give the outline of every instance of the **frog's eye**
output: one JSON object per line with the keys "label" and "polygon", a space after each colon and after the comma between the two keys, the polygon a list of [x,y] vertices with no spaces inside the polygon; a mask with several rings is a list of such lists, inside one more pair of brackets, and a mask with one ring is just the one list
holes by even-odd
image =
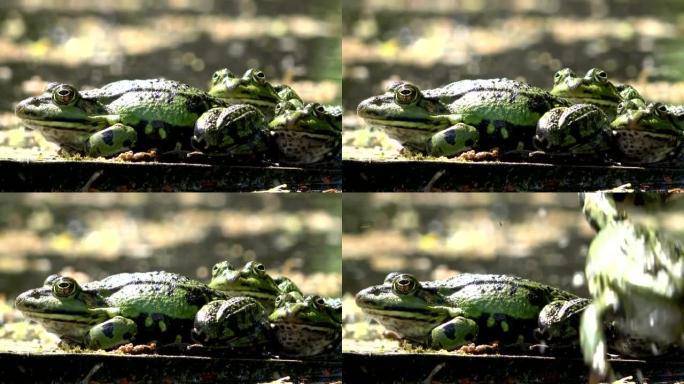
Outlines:
{"label": "frog's eye", "polygon": [[662,104],[656,104],[656,110],[661,113],[664,114],[669,112],[669,111],[666,105]]}
{"label": "frog's eye", "polygon": [[624,102],[620,102],[617,107],[617,112],[619,113],[623,112],[626,106],[626,103]]}
{"label": "frog's eye", "polygon": [[78,93],[76,89],[72,86],[67,84],[61,84],[54,88],[52,92],[52,98],[55,103],[59,105],[68,105],[72,103],[77,100]]}
{"label": "frog's eye", "polygon": [[320,115],[325,113],[325,109],[321,104],[315,103],[311,106],[313,110],[316,115]]}
{"label": "frog's eye", "polygon": [[595,80],[599,81],[604,83],[608,81],[608,77],[606,72],[602,70],[597,70],[599,71],[596,71],[594,76]]}
{"label": "frog's eye", "polygon": [[326,305],[325,301],[322,297],[316,296],[313,297],[313,302],[315,303],[317,307],[322,308],[324,308]]}
{"label": "frog's eye", "polygon": [[407,105],[411,104],[417,101],[419,96],[420,92],[417,87],[410,84],[403,84],[395,90],[395,101],[400,104]]}
{"label": "frog's eye", "polygon": [[67,277],[60,277],[53,282],[52,290],[55,296],[60,297],[67,297],[72,296],[76,292],[77,284],[75,280],[71,278]]}
{"label": "frog's eye", "polygon": [[257,275],[261,276],[265,275],[266,271],[266,269],[264,265],[260,263],[254,263],[252,267],[252,269]]}
{"label": "frog's eye", "polygon": [[417,280],[412,275],[404,274],[406,275],[401,275],[397,277],[394,281],[393,286],[394,291],[399,294],[409,294],[413,292],[416,288],[418,284]]}
{"label": "frog's eye", "polygon": [[262,84],[266,82],[266,77],[264,73],[260,70],[254,70],[252,73],[252,78],[259,83]]}

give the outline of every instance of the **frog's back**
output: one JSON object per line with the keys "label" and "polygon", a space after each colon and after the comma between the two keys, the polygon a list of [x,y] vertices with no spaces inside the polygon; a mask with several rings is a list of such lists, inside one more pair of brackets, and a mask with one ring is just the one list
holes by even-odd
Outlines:
{"label": "frog's back", "polygon": [[576,298],[574,294],[562,290],[551,286],[514,276],[490,274],[461,274],[445,280],[421,283],[425,288],[442,289],[446,300],[455,307],[468,308],[485,313],[498,314],[507,314],[515,317],[536,319],[539,311],[547,304],[555,300],[566,300]]}
{"label": "frog's back", "polygon": [[519,81],[502,78],[503,79],[463,80],[451,83],[440,88],[424,91],[424,97],[439,99],[449,111],[458,116],[460,121],[477,128],[480,133],[479,146],[483,148],[499,147],[506,149],[526,148],[531,146],[532,140],[536,132],[536,125],[541,116],[556,106],[568,105],[567,101],[558,98],[552,95],[547,91]]}

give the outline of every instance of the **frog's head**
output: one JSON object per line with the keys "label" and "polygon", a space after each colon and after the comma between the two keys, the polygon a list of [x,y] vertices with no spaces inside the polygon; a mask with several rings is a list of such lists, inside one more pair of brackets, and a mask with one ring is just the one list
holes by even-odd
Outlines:
{"label": "frog's head", "polygon": [[590,69],[583,78],[578,76],[568,68],[564,68],[554,74],[554,85],[551,94],[568,99],[576,103],[588,103],[600,106],[613,107],[620,102],[621,97],[616,87],[609,81],[608,76],[605,71],[595,68]]}
{"label": "frog's head", "polygon": [[620,103],[617,110],[618,115],[611,124],[612,133],[620,151],[630,160],[636,160],[642,163],[658,162],[666,158],[670,153],[678,148],[684,138],[684,109],[676,107],[669,107],[661,103],[651,103],[647,105],[640,99],[632,99]]}
{"label": "frog's head", "polygon": [[329,327],[339,327],[341,320],[341,308],[330,304],[326,299],[318,296],[309,296],[303,297],[299,292],[288,292],[277,297],[275,310],[270,315],[268,320],[272,323],[280,323],[299,324],[312,326]]}
{"label": "frog's head", "polygon": [[342,125],[342,121],[341,110],[334,108],[327,109],[323,105],[316,103],[311,103],[299,108],[294,108],[291,102],[281,102],[276,107],[276,115],[269,125],[270,130],[288,130],[337,136],[341,135]]}
{"label": "frog's head", "polygon": [[225,68],[215,72],[212,77],[212,81],[209,94],[222,99],[230,104],[245,103],[259,107],[270,108],[274,107],[280,99],[278,93],[274,88],[267,80],[263,71],[253,68],[246,71],[242,77],[238,77],[232,73],[229,69]]}
{"label": "frog's head", "polygon": [[300,356],[311,356],[322,352],[341,337],[341,307],[331,303],[330,300],[317,296],[302,297],[298,292],[290,292],[279,296],[276,300],[276,307],[269,317],[269,322],[274,330],[275,337],[287,355]]}
{"label": "frog's head", "polygon": [[615,86],[619,93],[622,100],[641,100],[643,103],[643,99],[637,90],[633,86],[626,84],[619,84]]}
{"label": "frog's head", "polygon": [[431,330],[451,316],[450,311],[437,287],[423,286],[413,275],[393,272],[387,275],[384,284],[367,288],[359,292],[356,296],[356,304],[367,314],[377,320],[388,329],[417,342],[426,343]]}
{"label": "frog's head", "polygon": [[102,129],[114,123],[116,116],[110,116],[101,104],[89,98],[83,98],[80,92],[74,87],[68,84],[50,83],[42,95],[28,98],[23,100],[15,106],[15,115],[22,120],[22,124],[30,129],[38,129],[45,133],[48,139],[69,147],[80,147],[83,143],[83,136]]}
{"label": "frog's head", "polygon": [[216,264],[212,270],[212,278],[209,284],[210,287],[225,292],[231,296],[246,296],[254,298],[260,301],[268,301],[272,302],[279,293],[278,287],[272,278],[268,274],[264,265],[255,261],[250,261],[240,270],[233,267],[227,260]]}
{"label": "frog's head", "polygon": [[383,95],[375,96],[362,101],[357,108],[357,114],[369,125],[397,131],[432,132],[440,131],[452,125],[449,118],[450,113],[439,99],[425,96],[417,86],[407,82],[395,82],[388,87]]}
{"label": "frog's head", "polygon": [[94,325],[105,321],[108,317],[106,310],[107,305],[102,298],[95,293],[84,290],[74,279],[58,275],[51,275],[45,281],[43,287],[30,290],[19,295],[15,301],[15,306],[28,318],[40,323],[50,332],[57,334],[62,338],[82,345],[89,329]]}

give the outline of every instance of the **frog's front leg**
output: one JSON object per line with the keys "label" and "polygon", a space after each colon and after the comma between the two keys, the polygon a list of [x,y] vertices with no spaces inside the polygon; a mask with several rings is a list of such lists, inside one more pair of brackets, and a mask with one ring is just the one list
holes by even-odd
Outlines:
{"label": "frog's front leg", "polygon": [[118,123],[103,130],[97,132],[90,136],[86,143],[86,155],[93,157],[109,157],[128,150],[136,146],[137,141],[137,133],[134,128]]}
{"label": "frog's front leg", "polygon": [[135,337],[137,333],[137,326],[135,322],[122,316],[116,316],[93,327],[89,330],[86,347],[93,349],[110,349],[131,342]]}
{"label": "frog's front leg", "polygon": [[480,136],[478,129],[470,125],[462,123],[458,123],[434,134],[427,142],[427,154],[434,156],[454,156],[466,151],[477,147]]}
{"label": "frog's front leg", "polygon": [[453,350],[469,342],[473,341],[477,337],[478,331],[478,327],[475,321],[465,317],[459,316],[434,328],[431,332],[429,341],[432,348],[439,349]]}

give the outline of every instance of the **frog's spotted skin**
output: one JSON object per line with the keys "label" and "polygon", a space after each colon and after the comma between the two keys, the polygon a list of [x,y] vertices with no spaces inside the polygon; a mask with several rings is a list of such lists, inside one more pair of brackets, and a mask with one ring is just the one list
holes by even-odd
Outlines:
{"label": "frog's spotted skin", "polygon": [[[616,207],[612,197],[604,193],[591,193],[583,196],[583,210],[588,220],[598,232],[590,245],[587,257],[586,272],[589,290],[595,300],[587,307],[582,317],[580,331],[580,340],[585,361],[602,377],[610,372],[605,356],[606,350],[613,349],[630,356],[640,356],[664,353],[673,348],[683,348],[684,331],[684,252],[680,244],[646,227],[631,222]],[[611,324],[611,337],[607,339],[603,324]]]}
{"label": "frog's spotted skin", "polygon": [[283,162],[290,164],[309,164],[318,162],[328,157],[341,148],[342,110],[338,107],[326,107],[317,103],[312,103],[302,106],[292,102],[279,103],[277,110],[279,112],[269,125],[273,139],[280,153]]}
{"label": "frog's spotted skin", "polygon": [[569,107],[561,107],[555,108],[548,112],[539,120],[534,141],[535,147],[548,153],[560,153],[578,155],[598,155],[607,152],[610,148],[610,130],[609,122],[605,114],[596,106],[588,104],[576,104]]}
{"label": "frog's spotted skin", "polygon": [[192,334],[194,340],[204,345],[230,348],[235,349],[244,349],[257,350],[268,342],[268,336],[269,328],[264,307],[255,300],[248,297],[240,296],[230,298],[226,300],[217,300],[209,303],[201,308],[196,317]]}
{"label": "frog's spotted skin", "polygon": [[623,162],[645,164],[659,162],[675,156],[680,149],[684,136],[684,114],[677,114],[678,110],[674,107],[669,107],[660,103],[651,103],[647,105],[642,101],[637,99],[632,99],[620,104],[618,108],[618,116],[611,124],[613,140]]}
{"label": "frog's spotted skin", "polygon": [[269,139],[268,132],[265,128],[264,115],[256,108],[247,104],[241,104],[220,108],[214,108],[203,114],[197,121],[192,139],[192,147],[208,154],[229,156],[242,158],[247,157],[255,157],[267,151]]}
{"label": "frog's spotted skin", "polygon": [[80,91],[70,85],[54,83],[49,84],[44,94],[21,101],[15,108],[16,114],[27,128],[40,130],[48,140],[56,143],[67,150],[92,156],[111,156],[127,150],[143,150],[153,148],[164,150],[188,148],[194,125],[200,115],[215,106],[224,106],[223,102],[198,89],[176,81],[157,79],[143,80],[126,80],[114,82],[97,89]]}
{"label": "frog's spotted skin", "polygon": [[[567,342],[578,334],[569,327],[555,321],[574,322],[586,304],[586,300],[556,288],[516,277],[499,275],[462,274],[445,280],[418,282],[412,275],[393,272],[386,277],[384,284],[367,288],[357,294],[356,303],[364,312],[401,337],[437,349],[453,350],[471,341],[482,342],[497,340],[508,343],[530,342],[537,332],[550,334],[556,340]],[[579,305],[570,305],[574,301],[580,301]],[[553,309],[544,309],[548,305],[552,305]],[[540,313],[547,315],[542,319]]]}
{"label": "frog's spotted skin", "polygon": [[282,277],[275,280],[268,274],[264,265],[254,261],[247,262],[242,269],[238,269],[232,266],[229,261],[225,261],[215,264],[212,270],[212,278],[209,284],[209,287],[219,290],[232,297],[240,296],[244,296],[252,298],[258,301],[265,309],[268,314],[273,310],[276,297],[282,293],[292,291],[299,292],[299,290],[293,282],[286,278]]}
{"label": "frog's spotted skin", "polygon": [[485,150],[498,147],[503,150],[531,148],[537,122],[542,115],[555,107],[568,105],[567,101],[557,98],[546,91],[521,82],[507,79],[491,79],[487,80],[461,80],[436,89],[422,90],[407,82],[398,82],[391,85],[383,95],[372,97],[361,102],[356,112],[368,125],[380,128],[407,148],[437,156],[453,156],[470,149]]}
{"label": "frog's spotted skin", "polygon": [[316,296],[310,296],[304,297],[295,291],[278,296],[276,309],[268,316],[282,355],[299,357],[312,356],[331,350],[340,345],[341,335],[341,306],[336,306],[336,301],[332,301]]}
{"label": "frog's spotted skin", "polygon": [[54,275],[47,278],[43,287],[27,291],[17,297],[15,305],[26,317],[40,323],[50,332],[57,334],[63,341],[93,349],[110,349],[129,342],[142,343],[153,340],[163,343],[188,342],[196,313],[203,306],[213,300],[225,298],[222,293],[214,290],[201,283],[176,274],[164,272],[126,273],[113,275],[102,280],[80,285],[71,278]]}

